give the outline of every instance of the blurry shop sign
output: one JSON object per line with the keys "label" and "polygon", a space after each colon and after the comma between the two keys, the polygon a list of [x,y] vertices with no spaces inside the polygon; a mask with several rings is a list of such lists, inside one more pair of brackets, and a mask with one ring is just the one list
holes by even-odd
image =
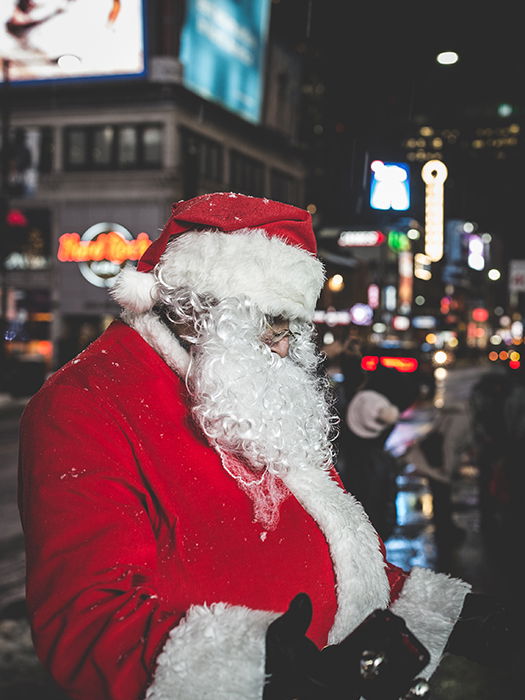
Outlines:
{"label": "blurry shop sign", "polygon": [[381,231],[375,230],[345,230],[340,233],[338,240],[338,245],[341,247],[372,247],[381,245],[386,239],[385,235]]}
{"label": "blurry shop sign", "polygon": [[479,307],[472,309],[471,316],[473,321],[481,323],[487,322],[489,318],[489,313],[487,309],[482,307]]}
{"label": "blurry shop sign", "polygon": [[367,293],[367,297],[368,305],[373,309],[378,309],[380,302],[380,290],[377,284],[372,283],[368,286]]}
{"label": "blurry shop sign", "polygon": [[253,123],[260,122],[263,92],[265,56],[269,18],[270,0],[186,0],[186,18],[181,37],[180,59],[183,65],[183,85],[206,99],[220,103],[224,107]]}
{"label": "blurry shop sign", "polygon": [[429,315],[427,316],[414,316],[412,319],[412,326],[417,329],[429,329],[436,328],[437,322],[435,317]]}
{"label": "blurry shop sign", "polygon": [[388,231],[388,245],[391,250],[396,253],[400,253],[411,249],[411,243],[406,233],[401,231],[393,230]]}
{"label": "blurry shop sign", "polygon": [[135,240],[131,233],[124,227],[116,223],[101,222],[90,227],[81,236],[76,232],[60,235],[57,257],[61,262],[77,262],[81,273],[88,282],[99,287],[110,287],[114,282],[116,276],[127,261],[139,259],[152,242],[147,234],[141,231]]}
{"label": "blurry shop sign", "polygon": [[419,279],[425,280],[429,280],[432,278],[431,265],[431,260],[428,256],[423,253],[416,253],[414,256],[414,276]]}
{"label": "blurry shop sign", "polygon": [[316,310],[314,313],[314,323],[324,323],[329,326],[332,327],[339,325],[349,325],[351,322],[351,315],[349,310],[337,310],[330,308],[326,310]]}
{"label": "blurry shop sign", "polygon": [[50,213],[49,209],[12,208],[7,213],[5,221],[5,229],[0,248],[0,257],[3,261],[4,270],[39,270],[49,268],[51,260],[50,226]]}
{"label": "blurry shop sign", "polygon": [[9,80],[13,82],[27,82],[86,78],[142,76],[145,72],[144,27],[144,0],[77,0],[73,2],[65,0],[49,0],[37,2],[8,2],[4,0],[2,4],[0,31],[0,57],[9,60]]}
{"label": "blurry shop sign", "polygon": [[368,305],[361,303],[356,303],[350,309],[338,310],[331,308],[324,310],[316,310],[314,313],[314,323],[323,323],[331,327],[353,323],[356,325],[370,325],[372,321],[373,311]]}
{"label": "blurry shop sign", "polygon": [[406,316],[401,315],[393,316],[392,323],[392,327],[396,330],[403,331],[409,329],[410,325],[410,319]]}
{"label": "blurry shop sign", "polygon": [[405,211],[409,209],[410,205],[410,173],[408,165],[404,163],[394,162],[385,162],[376,160],[371,163],[370,205],[372,209],[381,210],[387,210],[392,209],[398,211]]}
{"label": "blurry shop sign", "polygon": [[411,252],[405,251],[399,252],[398,263],[398,299],[399,309],[401,313],[409,313],[411,308],[413,297],[413,282],[414,278],[413,271],[413,256]]}
{"label": "blurry shop sign", "polygon": [[525,292],[525,260],[510,260],[509,281],[509,291],[514,292]]}

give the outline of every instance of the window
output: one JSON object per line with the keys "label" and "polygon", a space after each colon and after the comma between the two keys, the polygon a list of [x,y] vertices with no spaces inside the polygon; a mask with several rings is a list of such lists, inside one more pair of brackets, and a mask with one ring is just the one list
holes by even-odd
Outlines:
{"label": "window", "polygon": [[141,146],[142,144],[142,160],[146,166],[154,166],[161,163],[161,132],[159,128],[155,126],[144,127],[142,133]]}
{"label": "window", "polygon": [[28,126],[15,126],[9,130],[9,137],[6,152],[2,149],[2,137],[0,133],[0,156],[6,167],[6,180],[4,184],[7,192],[10,196],[21,197],[33,195],[37,192],[40,175],[52,172],[53,140],[53,131],[50,127]]}
{"label": "window", "polygon": [[131,167],[138,159],[138,137],[137,130],[133,127],[123,127],[119,129],[118,140],[118,149],[117,156],[118,162],[121,167]]}
{"label": "window", "polygon": [[197,172],[200,180],[204,178],[218,182],[223,182],[223,148],[220,143],[187,129],[181,128],[181,141],[183,157],[186,163],[191,162],[193,167]]}
{"label": "window", "polygon": [[298,185],[297,180],[287,174],[277,169],[272,169],[270,176],[270,195],[272,199],[283,202],[292,203],[292,204],[298,201]]}
{"label": "window", "polygon": [[93,148],[92,150],[93,162],[96,166],[107,167],[111,166],[112,162],[112,156],[114,137],[114,129],[111,127],[103,127],[93,129]]}
{"label": "window", "polygon": [[162,124],[124,124],[120,125],[83,126],[67,127],[64,134],[64,170],[109,170],[159,168],[162,164]]}
{"label": "window", "polygon": [[86,165],[87,147],[87,134],[84,130],[78,129],[71,129],[68,135],[68,150],[67,154],[69,163],[73,167],[83,167]]}
{"label": "window", "polygon": [[230,181],[229,185],[231,190],[254,196],[264,196],[264,167],[263,163],[232,149],[230,156]]}

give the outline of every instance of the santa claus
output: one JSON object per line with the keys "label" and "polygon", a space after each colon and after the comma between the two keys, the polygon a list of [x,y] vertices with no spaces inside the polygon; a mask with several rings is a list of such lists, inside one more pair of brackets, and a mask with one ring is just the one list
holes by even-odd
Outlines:
{"label": "santa claus", "polygon": [[[199,699],[225,700],[288,697],[337,697],[338,688],[312,669],[322,668],[323,646],[335,650],[373,610],[390,608],[431,652],[423,676],[429,677],[437,666],[470,587],[466,582],[420,568],[407,573],[385,562],[384,547],[360,504],[343,488],[332,466],[331,433],[335,421],[313,334],[312,317],[324,278],[309,214],[294,206],[233,193],[215,193],[176,203],[165,228],[137,265],[123,270],[111,292],[124,311],[102,336],[55,374],[29,402],[21,422],[21,511],[27,546],[27,602],[36,648],[42,661],[69,696],[78,700]],[[347,687],[345,697],[353,697],[359,689]],[[345,684],[344,668],[336,683]]]}

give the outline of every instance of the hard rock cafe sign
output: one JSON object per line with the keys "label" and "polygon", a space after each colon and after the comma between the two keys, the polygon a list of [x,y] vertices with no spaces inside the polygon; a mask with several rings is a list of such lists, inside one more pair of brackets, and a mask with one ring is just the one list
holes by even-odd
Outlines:
{"label": "hard rock cafe sign", "polygon": [[147,234],[143,232],[139,233],[136,238],[124,227],[116,223],[100,222],[90,227],[81,235],[75,232],[65,233],[60,236],[57,257],[61,262],[74,262],[78,263],[80,271],[86,280],[97,287],[111,287],[117,274],[128,261],[135,261],[139,259],[152,242]]}

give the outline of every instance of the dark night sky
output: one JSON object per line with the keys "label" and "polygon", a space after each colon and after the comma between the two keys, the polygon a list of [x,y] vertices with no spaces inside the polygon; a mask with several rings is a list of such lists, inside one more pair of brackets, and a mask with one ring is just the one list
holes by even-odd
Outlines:
{"label": "dark night sky", "polygon": [[[498,104],[506,101],[515,107],[515,120],[522,123],[525,110],[525,45],[515,3],[488,4],[461,1],[432,3],[412,2],[351,2],[347,0],[282,0],[273,3],[274,23],[281,27],[288,41],[306,49],[327,85],[323,118],[327,141],[327,159],[334,158],[332,172],[341,172],[350,157],[354,135],[370,146],[400,146],[400,132],[414,132],[411,122],[430,124],[437,128],[464,128],[466,116],[470,128],[497,123],[496,110]],[[525,256],[525,244],[517,232],[522,220],[523,179],[512,163],[498,162],[490,165],[467,167],[455,173],[458,210],[453,214],[479,220],[485,229],[499,230],[510,255]],[[435,61],[436,54],[443,50],[455,50],[461,58],[455,66],[440,66]],[[338,124],[343,124],[348,141],[333,136]],[[468,178],[469,195],[460,195],[461,178]]]}
{"label": "dark night sky", "polygon": [[[519,95],[523,101],[525,66],[521,22],[511,13],[507,2],[500,5],[460,1],[435,3],[434,10],[431,3],[411,2],[353,2],[345,0],[307,0],[297,3],[293,0],[280,0],[291,10],[296,3],[302,9],[298,16],[307,14],[306,26],[301,27],[303,19],[299,20],[296,30],[314,45],[319,45],[323,61],[337,88],[337,102],[343,111],[353,108],[358,97],[366,97],[374,105],[384,105],[391,95],[399,96],[402,109],[409,113],[410,103],[402,101],[416,89],[416,97],[434,94],[437,102],[473,102],[491,95],[498,99],[509,99]],[[434,57],[439,50],[455,50],[461,55],[457,66],[441,67],[435,64]]]}

